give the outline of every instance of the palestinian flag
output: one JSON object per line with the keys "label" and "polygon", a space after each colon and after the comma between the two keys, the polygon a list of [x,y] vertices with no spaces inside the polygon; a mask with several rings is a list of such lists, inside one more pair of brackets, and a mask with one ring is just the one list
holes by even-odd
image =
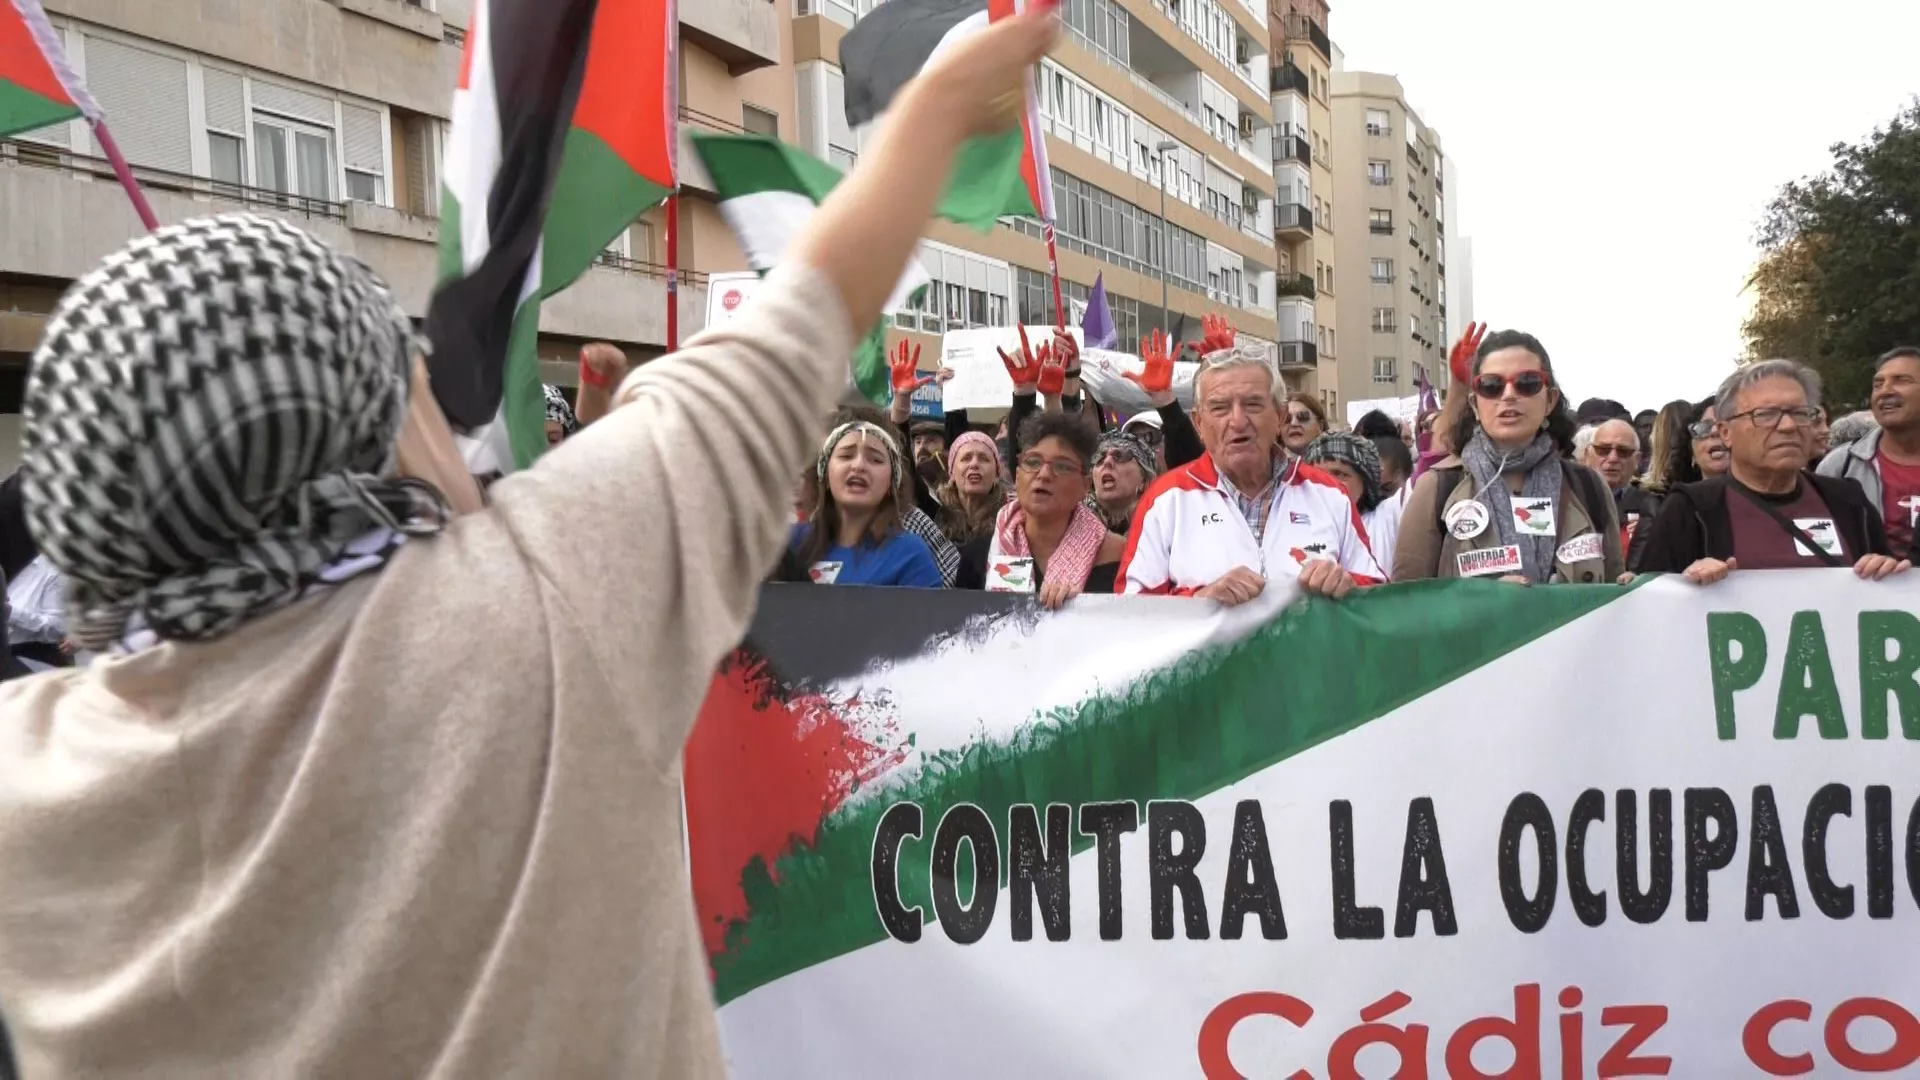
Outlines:
{"label": "palestinian flag", "polygon": [[[899,91],[941,50],[996,21],[1028,7],[1035,0],[889,0],[861,19],[841,41],[840,60],[844,77],[846,120],[855,129],[874,120],[889,106]],[[1027,75],[1024,107],[1018,129],[970,140],[959,152],[945,202],[957,221],[986,229],[1001,216],[1026,216],[1050,222],[1055,219],[1051,182],[1031,70]]]}
{"label": "palestinian flag", "polygon": [[675,187],[675,48],[679,34],[675,0],[474,0],[444,166],[440,281],[427,318],[433,390],[476,474],[524,468],[545,448],[544,405],[536,353],[539,301],[570,285],[638,214],[663,200]]}
{"label": "palestinian flag", "polygon": [[[754,270],[764,275],[779,263],[788,246],[842,176],[839,170],[799,149],[766,136],[696,135],[691,139],[718,192],[719,208]],[[853,384],[866,399],[883,404],[891,388],[885,354],[884,320],[862,339],[852,360]],[[918,258],[911,258],[888,302],[887,311],[907,305],[931,280]]]}
{"label": "palestinian flag", "polygon": [[89,120],[98,118],[101,112],[78,75],[67,61],[57,33],[49,22],[39,0],[0,0],[0,138],[41,128],[85,115]]}
{"label": "palestinian flag", "polygon": [[[1906,944],[1920,894],[1898,870],[1920,858],[1920,692],[1910,651],[1920,647],[1910,588],[1821,570],[1756,574],[1703,591],[1674,576],[1528,589],[1459,578],[1361,590],[1337,602],[1301,598],[1280,581],[1242,608],[1142,597],[1084,597],[1053,613],[1009,593],[766,586],[744,645],[719,667],[684,756],[690,869],[729,1067],[740,1080],[793,1076],[1386,1076],[1401,1065],[1367,1033],[1430,1025],[1431,1070],[1403,1057],[1404,1076],[1543,1076],[1527,1062],[1561,1060],[1554,1015],[1572,1015],[1565,987],[1585,987],[1585,1062],[1597,1061],[1632,1013],[1598,1024],[1602,1003],[1656,1003],[1667,1028],[1642,1049],[1680,1063],[1644,1075],[1747,1076],[1741,1025],[1776,999],[1916,1001],[1915,946]],[[1636,643],[1632,701],[1583,689],[1623,640]],[[1516,1049],[1473,1045],[1475,1030],[1514,1033],[1522,1064],[1504,1072]],[[1781,1030],[1794,1047],[1818,1045],[1814,1026]],[[1838,914],[1832,882],[1859,886]],[[1311,1007],[1287,1017],[1279,994]]]}

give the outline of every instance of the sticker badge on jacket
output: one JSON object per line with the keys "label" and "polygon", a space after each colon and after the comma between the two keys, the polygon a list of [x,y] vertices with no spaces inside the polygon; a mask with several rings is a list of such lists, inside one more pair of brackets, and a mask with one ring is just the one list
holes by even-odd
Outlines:
{"label": "sticker badge on jacket", "polygon": [[830,585],[835,585],[844,565],[841,561],[823,561],[814,563],[808,572],[812,581],[817,584]]}
{"label": "sticker badge on jacket", "polygon": [[[1838,557],[1843,555],[1843,548],[1831,518],[1796,518],[1793,523],[1818,545],[1820,549],[1830,555]],[[1808,550],[1805,544],[1796,539],[1795,544],[1796,554],[1805,557],[1814,557],[1814,552]]]}
{"label": "sticker badge on jacket", "polygon": [[1570,565],[1585,561],[1603,558],[1603,539],[1598,533],[1587,533],[1576,537],[1561,545],[1556,552],[1556,558],[1560,563]]}
{"label": "sticker badge on jacket", "polygon": [[987,567],[986,582],[986,592],[1013,592],[1032,593],[1035,589],[1034,560],[1030,557],[1006,558],[993,562]]}
{"label": "sticker badge on jacket", "polygon": [[1486,530],[1490,523],[1490,513],[1484,505],[1472,498],[1456,503],[1447,509],[1443,516],[1443,522],[1450,536],[1457,540],[1467,540],[1478,536]]}
{"label": "sticker badge on jacket", "polygon": [[1299,565],[1303,567],[1310,561],[1317,560],[1333,561],[1335,557],[1331,552],[1328,544],[1318,542],[1292,547],[1289,552],[1290,557]]}
{"label": "sticker badge on jacket", "polygon": [[1512,512],[1516,532],[1523,536],[1554,536],[1556,531],[1555,509],[1551,499],[1522,499],[1513,501]]}
{"label": "sticker badge on jacket", "polygon": [[1502,576],[1519,574],[1524,571],[1519,545],[1506,545],[1489,549],[1460,552],[1455,558],[1459,577]]}

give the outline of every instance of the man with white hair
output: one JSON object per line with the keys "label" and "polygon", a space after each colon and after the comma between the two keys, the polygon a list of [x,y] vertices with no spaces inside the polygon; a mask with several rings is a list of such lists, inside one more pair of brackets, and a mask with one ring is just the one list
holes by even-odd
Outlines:
{"label": "man with white hair", "polygon": [[1862,579],[1877,580],[1905,572],[1911,565],[1892,553],[1881,515],[1853,480],[1806,474],[1818,414],[1819,380],[1813,370],[1791,360],[1769,360],[1743,367],[1722,384],[1714,404],[1716,429],[1730,450],[1731,464],[1727,474],[1674,488],[1651,526],[1637,571],[1680,572],[1701,586],[1722,580],[1730,571],[1851,566]]}
{"label": "man with white hair", "polygon": [[1624,419],[1609,419],[1592,427],[1583,448],[1576,437],[1576,461],[1598,471],[1614,497],[1617,518],[1621,526],[1623,551],[1630,551],[1633,537],[1643,516],[1650,516],[1658,506],[1652,496],[1633,484],[1641,458],[1639,434],[1633,424]]}
{"label": "man with white hair", "polygon": [[1199,596],[1235,606],[1259,596],[1268,580],[1296,578],[1304,590],[1337,598],[1357,584],[1379,584],[1387,577],[1371,552],[1359,515],[1345,489],[1335,479],[1293,457],[1280,444],[1281,412],[1275,395],[1282,389],[1276,372],[1260,351],[1238,350],[1210,356],[1195,382],[1196,420],[1206,455],[1161,477],[1147,492],[1136,511],[1119,572],[1125,592]]}

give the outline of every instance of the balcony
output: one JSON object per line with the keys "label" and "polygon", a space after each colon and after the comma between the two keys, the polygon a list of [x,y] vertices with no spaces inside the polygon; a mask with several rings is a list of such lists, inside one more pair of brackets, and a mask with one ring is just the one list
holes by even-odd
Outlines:
{"label": "balcony", "polygon": [[1279,364],[1282,370],[1300,369],[1317,367],[1318,360],[1316,343],[1301,341],[1280,341],[1279,346]]}
{"label": "balcony", "polygon": [[1313,276],[1304,274],[1296,274],[1290,277],[1281,276],[1276,285],[1276,299],[1296,298],[1316,299],[1316,285]]}
{"label": "balcony", "polygon": [[1369,225],[1369,232],[1376,235],[1392,235],[1394,232],[1394,225],[1389,221],[1370,220]]}
{"label": "balcony", "polygon": [[1311,146],[1305,138],[1295,135],[1289,135],[1281,138],[1276,144],[1277,154],[1276,161],[1291,160],[1310,167],[1312,163]]}
{"label": "balcony", "polygon": [[733,76],[780,64],[780,14],[775,5],[764,0],[698,0],[680,6],[679,15],[684,38],[720,59]]}
{"label": "balcony", "polygon": [[1297,14],[1291,14],[1286,17],[1284,32],[1288,41],[1305,40],[1309,41],[1322,58],[1331,61],[1332,55],[1330,37],[1325,29],[1308,17]]}
{"label": "balcony", "polygon": [[1275,214],[1276,234],[1296,240],[1311,239],[1314,227],[1314,218],[1311,208],[1301,204],[1286,203],[1277,205]]}
{"label": "balcony", "polygon": [[1294,92],[1304,98],[1310,95],[1309,83],[1306,73],[1288,61],[1270,70],[1270,91],[1275,94]]}

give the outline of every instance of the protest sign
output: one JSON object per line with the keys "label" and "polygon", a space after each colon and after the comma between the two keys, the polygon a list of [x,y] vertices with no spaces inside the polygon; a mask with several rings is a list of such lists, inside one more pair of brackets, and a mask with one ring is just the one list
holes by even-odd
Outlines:
{"label": "protest sign", "polygon": [[1376,410],[1383,412],[1393,420],[1411,423],[1417,419],[1419,412],[1419,395],[1410,395],[1405,397],[1373,399],[1346,402],[1345,413],[1347,426],[1352,427],[1368,412]]}
{"label": "protest sign", "polygon": [[766,589],[746,646],[718,675],[686,754],[689,853],[733,1076],[1573,1077],[1911,1074],[1920,1048],[1920,579],[1870,584],[1838,571],[1740,572],[1710,589],[1663,577],[1631,586],[1524,588],[1488,581],[1422,582],[1302,602],[1281,590],[1237,610],[1171,598],[1082,598],[1056,614],[1003,594],[783,586]]}
{"label": "protest sign", "polygon": [[[953,378],[942,388],[945,409],[1004,408],[1010,404],[1013,386],[997,350],[1002,349],[1017,356],[1020,344],[1019,330],[1013,326],[949,331],[943,337],[941,365],[954,371]],[[1036,349],[1051,341],[1055,328],[1048,326],[1029,326],[1025,328],[1029,344]],[[1083,340],[1078,326],[1067,329],[1078,344]]]}
{"label": "protest sign", "polygon": [[[1138,385],[1124,376],[1129,372],[1137,375],[1144,371],[1144,362],[1137,355],[1113,351],[1088,348],[1082,351],[1082,383],[1087,393],[1102,405],[1122,416],[1130,416],[1154,409],[1150,399]],[[1175,361],[1171,388],[1178,402],[1189,411],[1193,407],[1194,382],[1200,364],[1190,361]]]}

